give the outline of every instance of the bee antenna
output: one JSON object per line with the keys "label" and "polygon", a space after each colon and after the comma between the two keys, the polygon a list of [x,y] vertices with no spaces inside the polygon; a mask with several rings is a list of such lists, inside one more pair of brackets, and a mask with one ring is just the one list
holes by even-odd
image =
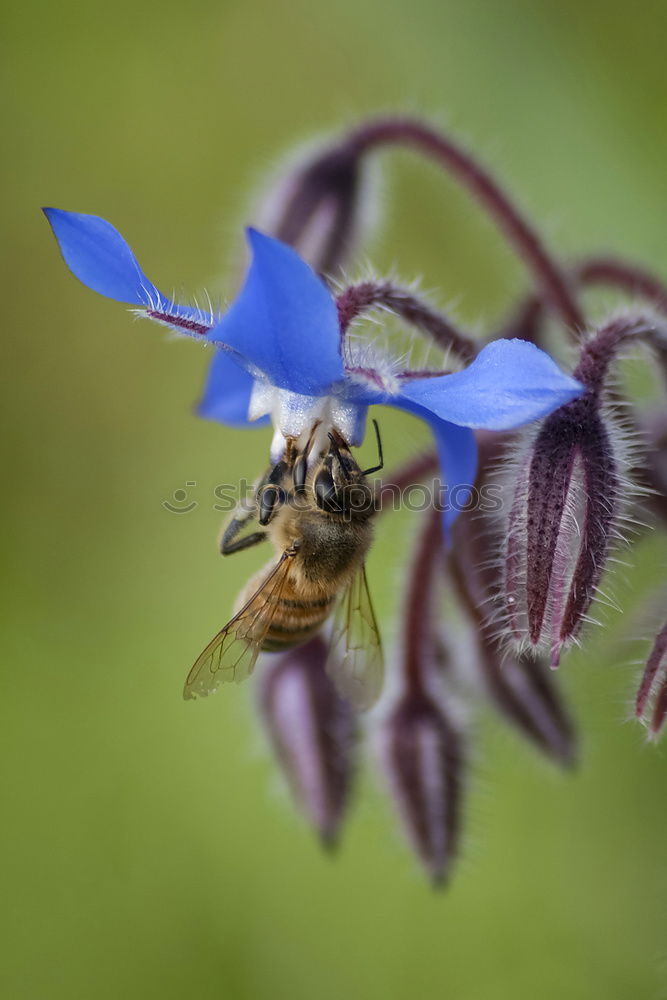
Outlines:
{"label": "bee antenna", "polygon": [[372,422],[375,430],[378,452],[378,464],[363,471],[363,475],[368,475],[382,470],[384,466],[383,451],[381,438],[379,428],[377,421],[373,418]]}
{"label": "bee antenna", "polygon": [[343,461],[337,441],[333,433],[329,431],[328,435],[331,445],[331,449],[338,461],[343,475],[348,482],[350,481],[349,473]]}
{"label": "bee antenna", "polygon": [[304,493],[308,469],[308,460],[316,435],[317,430],[320,425],[321,421],[317,420],[312,428],[304,449],[296,458],[293,465],[292,476],[294,486],[297,493]]}
{"label": "bee antenna", "polygon": [[318,427],[319,427],[321,423],[320,419],[314,423],[304,449],[303,450],[303,456],[307,459],[309,455],[313,445]]}

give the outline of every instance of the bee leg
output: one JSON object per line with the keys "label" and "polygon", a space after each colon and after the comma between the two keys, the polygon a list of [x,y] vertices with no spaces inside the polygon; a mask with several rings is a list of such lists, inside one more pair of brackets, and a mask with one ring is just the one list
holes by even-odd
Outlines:
{"label": "bee leg", "polygon": [[238,539],[236,537],[245,525],[252,515],[247,512],[244,516],[233,518],[227,526],[220,540],[220,550],[222,555],[228,555],[252,546],[264,540],[267,536],[266,531],[256,531],[242,538]]}
{"label": "bee leg", "polygon": [[314,425],[304,448],[302,452],[295,458],[292,469],[292,475],[294,491],[297,495],[301,495],[305,493],[305,487],[308,469],[308,460],[316,435],[317,430],[322,421],[317,421]]}
{"label": "bee leg", "polygon": [[267,470],[256,482],[253,488],[254,498],[250,507],[247,502],[238,506],[236,511],[226,525],[220,538],[219,547],[222,555],[228,555],[252,546],[263,540],[266,535],[265,531],[257,531],[241,539],[236,538],[250,521],[258,518],[258,500],[267,484],[278,481],[284,467],[284,462],[280,462],[275,466]]}
{"label": "bee leg", "polygon": [[253,546],[259,543],[267,538],[267,532],[255,532],[247,536],[234,542],[225,540],[224,535],[221,541],[220,550],[222,555],[228,555]]}

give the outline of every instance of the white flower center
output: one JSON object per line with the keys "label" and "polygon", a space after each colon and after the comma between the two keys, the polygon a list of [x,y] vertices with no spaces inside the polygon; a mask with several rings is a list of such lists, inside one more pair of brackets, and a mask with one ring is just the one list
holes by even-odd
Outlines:
{"label": "white flower center", "polygon": [[275,428],[275,432],[271,448],[271,460],[277,462],[282,456],[287,438],[296,439],[299,444],[304,444],[312,428],[318,421],[321,425],[320,431],[325,441],[328,432],[335,427],[350,445],[358,446],[362,443],[365,430],[366,406],[332,396],[307,396],[273,386],[265,380],[256,380],[252,390],[248,416],[250,420],[256,420],[265,415],[269,415]]}

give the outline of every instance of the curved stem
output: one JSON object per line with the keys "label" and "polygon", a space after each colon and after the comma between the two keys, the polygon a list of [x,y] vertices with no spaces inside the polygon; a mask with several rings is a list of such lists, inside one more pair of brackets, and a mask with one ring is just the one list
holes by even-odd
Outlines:
{"label": "curved stem", "polygon": [[569,286],[568,278],[549,253],[538,235],[491,176],[465,151],[450,139],[417,120],[406,118],[380,118],[363,123],[348,136],[345,146],[360,155],[373,148],[389,145],[404,145],[413,147],[436,161],[459,180],[489,213],[520,255],[531,272],[543,295],[566,325],[574,330],[583,326],[583,317]]}
{"label": "curved stem", "polygon": [[653,647],[649,656],[636,698],[635,715],[640,718],[644,715],[649,697],[652,691],[654,683],[659,671],[667,656],[667,622],[656,637]]}
{"label": "curved stem", "polygon": [[604,257],[592,257],[581,260],[572,270],[573,279],[581,286],[605,285],[623,290],[632,295],[640,296],[653,304],[657,309],[667,314],[667,286],[654,275],[640,267],[622,260]]}
{"label": "curved stem", "polygon": [[[644,299],[662,313],[667,314],[667,284],[640,266],[620,259],[593,256],[584,258],[570,269],[571,280],[580,288],[590,288],[600,286],[616,289]],[[539,327],[542,321],[545,308],[544,298],[538,293],[532,293],[525,298],[518,307],[514,316],[504,327],[501,336],[514,337],[534,341],[539,337]]]}
{"label": "curved stem", "polygon": [[667,379],[667,324],[650,316],[639,314],[619,318],[605,325],[589,340],[585,343],[581,353],[579,362],[574,372],[574,377],[584,383],[592,394],[598,394],[604,387],[610,366],[621,349],[634,341],[645,343],[655,351]]}
{"label": "curved stem", "polygon": [[[593,256],[581,260],[571,269],[572,279],[582,287],[606,286],[643,298],[660,313],[667,316],[667,284],[639,265],[620,259]],[[658,460],[667,442],[667,435],[655,432],[649,427],[648,440],[652,442],[644,460],[633,472],[633,476],[649,488],[652,494],[648,502],[662,520],[667,522],[667,497],[665,491],[665,478]],[[529,295],[520,305],[513,319],[508,322],[498,336],[517,337],[539,343],[544,310],[544,303],[538,294]],[[659,355],[664,373],[667,379],[667,344],[654,338],[652,345]]]}
{"label": "curved stem", "polygon": [[435,474],[439,466],[438,457],[435,450],[423,452],[394,470],[383,480],[376,493],[375,500],[376,508],[380,511],[388,509],[393,499],[393,509],[399,509],[396,503],[397,498],[399,506],[403,491]]}
{"label": "curved stem", "polygon": [[543,332],[542,328],[544,315],[544,304],[539,294],[529,294],[519,305],[513,314],[498,331],[493,333],[489,339],[518,339],[527,341],[542,347],[543,339]]}
{"label": "curved stem", "polygon": [[357,316],[372,308],[381,307],[392,311],[408,323],[429,336],[441,349],[455,353],[465,364],[473,360],[478,350],[474,341],[456,329],[448,319],[428,304],[410,292],[388,282],[365,282],[347,288],[337,297],[336,301],[343,343],[350,324]]}
{"label": "curved stem", "polygon": [[423,692],[425,687],[425,670],[433,653],[434,633],[434,597],[437,590],[435,585],[443,554],[442,543],[441,513],[434,509],[426,511],[424,522],[419,534],[408,581],[403,620],[403,671],[407,687],[412,693]]}
{"label": "curved stem", "polygon": [[656,417],[639,425],[640,432],[643,440],[648,443],[643,460],[631,468],[631,477],[649,490],[647,501],[654,512],[663,522],[667,524],[667,415],[663,412]]}

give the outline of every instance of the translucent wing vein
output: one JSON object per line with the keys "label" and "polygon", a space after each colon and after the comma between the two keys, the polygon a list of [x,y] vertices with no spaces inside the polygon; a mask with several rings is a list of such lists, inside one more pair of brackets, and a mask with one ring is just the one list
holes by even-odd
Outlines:
{"label": "translucent wing vein", "polygon": [[340,696],[349,701],[359,710],[366,710],[374,704],[382,690],[384,671],[381,640],[369,592],[365,570],[363,565],[353,578],[335,612],[331,640],[331,646],[326,668],[333,681]]}
{"label": "translucent wing vein", "polygon": [[289,570],[291,550],[287,550],[241,609],[210,642],[196,660],[187,677],[184,689],[184,698],[188,699],[206,696],[216,691],[221,683],[243,681],[251,674],[264,641],[272,623]]}

